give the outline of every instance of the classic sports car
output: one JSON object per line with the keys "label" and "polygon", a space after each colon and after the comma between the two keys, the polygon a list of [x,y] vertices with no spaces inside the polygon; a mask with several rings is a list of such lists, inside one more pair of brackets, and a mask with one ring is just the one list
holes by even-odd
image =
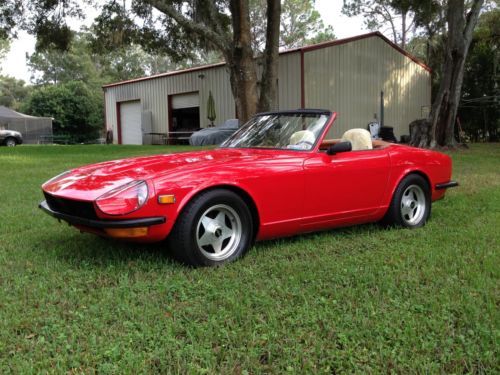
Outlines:
{"label": "classic sports car", "polygon": [[442,153],[379,141],[372,141],[368,131],[361,129],[347,131],[342,139],[325,139],[337,114],[324,110],[298,110],[257,114],[219,147],[213,150],[150,156],[111,161],[81,167],[63,173],[42,184],[45,200],[39,205],[45,212],[74,226],[79,230],[109,237],[145,242],[168,240],[168,246],[177,258],[191,265],[217,265],[234,260],[243,255],[255,241],[342,226],[378,221],[410,228],[422,227],[430,215],[431,202],[443,198],[447,188],[458,185],[451,180],[451,159]]}

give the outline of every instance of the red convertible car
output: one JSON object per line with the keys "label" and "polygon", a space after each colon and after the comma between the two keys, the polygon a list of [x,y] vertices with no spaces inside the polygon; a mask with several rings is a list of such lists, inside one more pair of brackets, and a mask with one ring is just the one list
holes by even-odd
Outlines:
{"label": "red convertible car", "polygon": [[235,260],[244,254],[255,241],[342,226],[381,221],[388,224],[412,228],[422,227],[430,215],[431,203],[444,197],[446,189],[457,185],[451,178],[451,158],[441,153],[371,139],[367,131],[362,129],[349,130],[341,139],[326,139],[337,113],[324,110],[298,110],[257,114],[218,148],[211,150],[141,157],[106,162],[80,167],[63,173],[42,184],[44,200],[39,207],[56,218],[67,222],[79,230],[103,236],[143,242],[167,240],[169,249],[181,260],[195,266],[217,265]]}

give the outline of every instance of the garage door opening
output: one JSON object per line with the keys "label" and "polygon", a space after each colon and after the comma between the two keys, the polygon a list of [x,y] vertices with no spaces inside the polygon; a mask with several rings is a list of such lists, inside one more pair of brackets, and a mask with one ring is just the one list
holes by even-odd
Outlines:
{"label": "garage door opening", "polygon": [[170,113],[169,140],[173,143],[187,143],[190,135],[194,132],[200,129],[200,119],[199,96],[199,92],[175,95],[170,96]]}
{"label": "garage door opening", "polygon": [[200,112],[199,107],[191,107],[193,108],[172,109],[172,118],[173,122],[172,127],[173,131],[194,131],[200,129]]}

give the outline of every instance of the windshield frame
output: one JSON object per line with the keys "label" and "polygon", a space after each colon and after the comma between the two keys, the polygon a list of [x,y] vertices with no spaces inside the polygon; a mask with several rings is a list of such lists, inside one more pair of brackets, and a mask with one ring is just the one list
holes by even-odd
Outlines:
{"label": "windshield frame", "polygon": [[[231,149],[252,149],[265,150],[284,151],[308,153],[317,152],[321,143],[329,130],[335,119],[337,114],[334,112],[328,110],[316,109],[300,109],[296,110],[273,111],[257,113],[244,124],[232,135],[221,144],[218,148]],[[225,143],[234,138],[245,128],[250,121],[257,117],[264,116],[274,116],[289,116],[314,115],[319,116],[323,115],[327,117],[322,129],[311,148],[307,150],[289,148],[291,149],[269,147],[237,147],[225,146]]]}

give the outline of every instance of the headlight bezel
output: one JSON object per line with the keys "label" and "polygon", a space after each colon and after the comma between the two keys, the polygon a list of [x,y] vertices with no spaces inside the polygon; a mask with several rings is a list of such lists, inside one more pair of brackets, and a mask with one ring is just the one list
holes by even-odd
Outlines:
{"label": "headlight bezel", "polygon": [[73,169],[69,169],[71,170],[67,170],[51,178],[42,184],[42,189],[49,185],[54,183],[73,172]]}
{"label": "headlight bezel", "polygon": [[145,180],[135,180],[115,188],[110,191],[105,193],[96,199],[95,202],[97,209],[106,215],[115,216],[127,215],[136,211],[145,205],[150,197],[150,194],[148,184]]}

